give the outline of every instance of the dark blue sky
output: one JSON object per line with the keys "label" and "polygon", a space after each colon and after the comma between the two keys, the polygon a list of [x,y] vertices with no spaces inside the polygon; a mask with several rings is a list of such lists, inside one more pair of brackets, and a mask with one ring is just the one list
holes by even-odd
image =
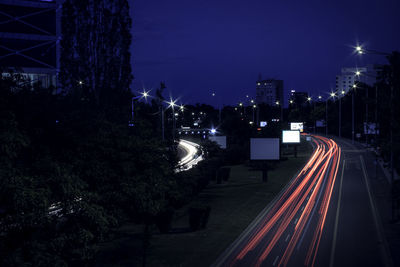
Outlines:
{"label": "dark blue sky", "polygon": [[[169,92],[174,98],[179,97],[184,104],[192,104],[197,102],[231,104],[244,100],[246,95],[255,96],[255,85],[259,72],[265,78],[275,78],[284,80],[285,99],[289,90],[304,91],[316,94],[334,89],[335,77],[342,67],[360,66],[379,61],[379,57],[369,55],[362,58],[352,54],[352,46],[358,42],[372,49],[384,51],[400,50],[400,0],[321,0],[317,1],[299,0],[136,0],[131,2],[133,25],[132,57],[134,80],[134,91],[144,88],[156,90],[161,80],[167,84],[166,96]],[[216,98],[211,96],[212,91],[216,92]]]}

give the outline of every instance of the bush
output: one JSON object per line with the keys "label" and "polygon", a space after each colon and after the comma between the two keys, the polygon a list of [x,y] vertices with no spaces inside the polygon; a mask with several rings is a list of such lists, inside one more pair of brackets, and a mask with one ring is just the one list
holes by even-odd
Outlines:
{"label": "bush", "polygon": [[210,205],[195,204],[189,208],[189,220],[190,230],[195,231],[200,229],[204,229],[207,225],[211,209]]}
{"label": "bush", "polygon": [[228,181],[230,174],[230,167],[222,167],[218,169],[217,179],[222,179],[224,181]]}
{"label": "bush", "polygon": [[169,232],[171,228],[172,221],[174,213],[174,210],[171,208],[161,212],[156,216],[155,221],[158,228],[160,232],[164,234]]}

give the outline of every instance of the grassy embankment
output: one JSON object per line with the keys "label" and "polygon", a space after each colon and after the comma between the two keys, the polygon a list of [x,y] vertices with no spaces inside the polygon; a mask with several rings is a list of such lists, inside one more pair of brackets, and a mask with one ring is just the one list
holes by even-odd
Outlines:
{"label": "grassy embankment", "polygon": [[[211,206],[211,213],[206,229],[194,232],[184,231],[180,233],[157,234],[158,230],[154,228],[147,262],[147,266],[210,266],[217,258],[245,229],[285,186],[304,165],[312,153],[312,146],[305,140],[298,148],[298,157],[296,158],[292,155],[286,155],[285,152],[293,152],[291,148],[283,150],[283,156],[287,157],[287,161],[281,161],[275,164],[275,168],[268,173],[268,182],[263,184],[261,171],[253,170],[248,165],[241,165],[231,166],[231,172],[229,180],[220,184],[213,182],[196,197],[195,202],[200,202]],[[121,238],[102,248],[108,251],[104,261],[98,258],[98,265],[107,265],[110,260],[114,266],[141,266],[140,244],[137,240],[140,235],[137,226],[127,226],[120,229]],[[177,211],[172,225],[173,229],[184,229],[189,227],[187,206]]]}

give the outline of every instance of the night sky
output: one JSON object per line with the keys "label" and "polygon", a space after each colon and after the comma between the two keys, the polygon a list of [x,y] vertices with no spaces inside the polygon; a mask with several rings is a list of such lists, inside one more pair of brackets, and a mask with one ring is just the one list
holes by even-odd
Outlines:
{"label": "night sky", "polygon": [[[400,0],[321,0],[317,1],[299,0],[171,0],[136,0],[131,3],[133,23],[132,28],[133,39],[132,52],[132,61],[134,78],[133,89],[139,91],[143,88],[156,90],[160,81],[165,81],[167,88],[166,93],[186,104],[202,103],[219,104],[233,104],[246,100],[246,95],[255,96],[255,87],[258,74],[262,73],[263,78],[274,78],[284,80],[285,96],[286,103],[289,90],[305,91],[314,95],[330,91],[335,85],[335,75],[340,73],[341,67],[363,66],[368,63],[385,62],[384,58],[369,55],[363,56],[354,55],[352,46],[358,43],[368,48],[388,52],[400,49]],[[212,91],[217,94],[212,98]]]}

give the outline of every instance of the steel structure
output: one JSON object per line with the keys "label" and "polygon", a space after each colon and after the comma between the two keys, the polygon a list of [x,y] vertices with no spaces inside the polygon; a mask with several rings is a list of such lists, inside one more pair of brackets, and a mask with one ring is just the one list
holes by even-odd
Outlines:
{"label": "steel structure", "polygon": [[60,48],[59,43],[61,35],[61,0],[0,0],[0,66],[2,67],[3,75],[7,72],[7,68],[12,68],[21,73],[32,82],[40,82],[44,87],[57,86],[57,75],[59,68]]}

